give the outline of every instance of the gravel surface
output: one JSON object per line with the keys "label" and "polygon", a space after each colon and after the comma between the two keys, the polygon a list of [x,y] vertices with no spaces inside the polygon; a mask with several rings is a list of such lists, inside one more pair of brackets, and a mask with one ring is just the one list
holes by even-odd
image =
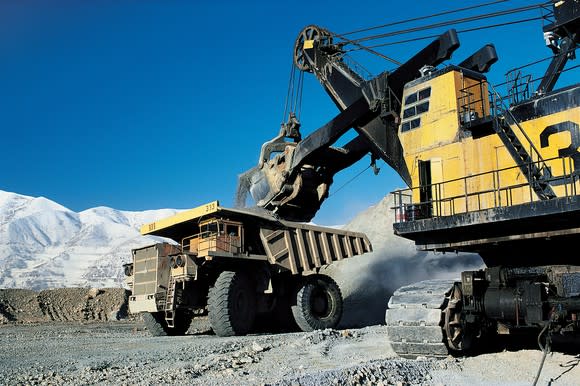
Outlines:
{"label": "gravel surface", "polygon": [[[36,292],[25,290],[0,290],[0,385],[114,385],[186,384],[203,385],[335,385],[531,385],[539,366],[542,352],[532,349],[508,351],[467,358],[428,359],[420,358],[412,360],[399,358],[391,349],[384,326],[373,326],[356,329],[314,331],[309,333],[257,334],[241,337],[222,338],[211,334],[207,317],[197,317],[185,337],[151,337],[139,318],[125,319],[127,292],[122,289],[67,288]],[[580,385],[580,348],[572,347],[569,354],[554,353],[548,356],[539,385]]]}
{"label": "gravel surface", "polygon": [[[161,384],[319,385],[323,384],[358,385],[497,385],[528,385],[532,383],[541,359],[541,351],[525,350],[482,355],[473,358],[419,359],[413,360],[398,358],[391,350],[382,325],[350,330],[326,330],[313,332],[222,338],[207,334],[195,334],[178,337],[150,337],[141,322],[117,321],[95,323],[61,322],[31,325],[7,324],[0,327],[0,385],[29,384],[33,385],[124,384],[150,385]],[[548,356],[539,385],[577,385],[580,378],[579,357],[556,353]],[[206,321],[201,318],[197,323],[201,332]]]}
{"label": "gravel surface", "polygon": [[[158,384],[162,383],[217,384],[331,384],[335,381],[350,384],[383,381],[386,385],[398,382],[420,384],[430,380],[429,371],[440,366],[437,360],[409,361],[395,358],[385,339],[386,334],[382,327],[338,331],[332,330],[298,333],[222,338],[211,335],[190,335],[179,337],[150,337],[140,323],[111,322],[84,324],[7,325],[0,328],[0,384]],[[456,366],[452,360],[449,365]]]}

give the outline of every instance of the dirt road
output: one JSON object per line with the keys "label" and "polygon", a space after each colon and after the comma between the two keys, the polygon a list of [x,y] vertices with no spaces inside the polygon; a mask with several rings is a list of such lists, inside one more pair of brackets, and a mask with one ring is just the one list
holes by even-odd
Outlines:
{"label": "dirt road", "polygon": [[[221,338],[207,333],[173,337],[150,337],[141,322],[67,322],[56,322],[31,325],[7,324],[0,327],[0,385],[28,384],[37,385],[63,384],[67,385],[90,384],[175,384],[312,385],[329,384],[352,385],[466,385],[531,385],[541,360],[541,352],[537,350],[524,350],[483,355],[473,358],[420,359],[412,360],[399,358],[391,351],[383,326],[376,326],[350,330],[330,330],[302,333]],[[548,356],[539,385],[578,385],[580,381],[579,356],[556,353]],[[191,331],[205,331],[202,319]]]}

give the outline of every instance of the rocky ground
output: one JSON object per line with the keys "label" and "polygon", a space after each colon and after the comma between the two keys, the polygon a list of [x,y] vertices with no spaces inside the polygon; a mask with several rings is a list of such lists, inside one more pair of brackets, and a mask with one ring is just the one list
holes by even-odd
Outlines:
{"label": "rocky ground", "polygon": [[[63,384],[67,385],[88,384],[156,384],[331,385],[466,385],[527,385],[532,384],[543,354],[533,346],[515,351],[509,350],[467,358],[407,359],[399,358],[391,349],[383,326],[374,326],[357,329],[315,331],[310,333],[259,334],[242,337],[221,338],[210,334],[205,317],[195,321],[188,335],[179,337],[150,337],[140,320],[117,319],[124,316],[126,292],[119,289],[61,289],[37,293],[19,290],[0,290],[0,314],[4,323],[0,328],[0,385],[30,384],[35,385]],[[548,356],[538,385],[578,385],[580,381],[580,356],[573,349],[571,354],[553,353]]]}
{"label": "rocky ground", "polygon": [[122,319],[127,317],[127,303],[129,291],[119,288],[106,288],[102,289],[90,288],[60,288],[50,290],[36,291],[21,289],[0,289],[0,324],[13,322],[20,323],[37,323],[57,321],[105,321]]}

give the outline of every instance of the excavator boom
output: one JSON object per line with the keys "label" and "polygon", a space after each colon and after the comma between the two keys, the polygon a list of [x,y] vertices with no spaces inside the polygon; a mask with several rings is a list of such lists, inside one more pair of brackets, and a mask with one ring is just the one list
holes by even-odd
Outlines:
{"label": "excavator boom", "polygon": [[[553,56],[536,88],[530,75],[522,75],[521,70],[541,61],[518,67],[508,73],[508,97],[501,96],[483,75],[498,58],[494,46],[489,43],[456,65],[436,66],[449,59],[460,44],[455,30],[447,31],[394,70],[367,80],[347,64],[345,45],[361,45],[317,26],[307,26],[299,35],[294,48],[294,63],[299,70],[314,74],[340,111],[332,120],[302,139],[295,131],[297,124],[284,124],[279,136],[263,145],[259,163],[246,183],[258,205],[284,219],[310,221],[326,198],[334,175],[369,153],[373,162],[381,158],[401,176],[409,188],[395,193],[395,234],[413,240],[419,250],[434,252],[467,252],[479,254],[488,268],[462,272],[460,281],[425,281],[400,288],[392,295],[386,315],[387,332],[392,346],[400,355],[447,355],[448,351],[463,354],[480,348],[490,336],[506,334],[532,334],[547,347],[552,335],[570,341],[580,336],[580,264],[574,251],[580,242],[580,83],[555,88],[562,73],[575,67],[565,68],[568,61],[573,60],[580,41],[580,2],[576,0],[553,0],[551,13],[545,3],[508,11],[547,10],[544,39]],[[358,136],[341,148],[332,145],[351,128]]]}
{"label": "excavator boom", "polygon": [[[275,213],[282,218],[294,221],[310,221],[314,216],[327,196],[335,174],[355,163],[367,154],[371,154],[372,160],[382,159],[394,169],[409,186],[411,179],[403,158],[403,151],[397,133],[403,88],[406,83],[420,76],[420,68],[435,66],[450,58],[452,53],[460,46],[455,30],[447,31],[391,73],[385,72],[368,81],[364,80],[357,72],[346,64],[341,46],[333,43],[331,33],[317,26],[307,26],[296,39],[294,58],[295,64],[300,70],[313,73],[337,106],[340,112],[325,125],[314,131],[305,138],[297,141],[295,136],[288,141],[283,129],[279,136],[263,145],[258,167],[252,170],[241,182],[241,190],[251,192],[257,205]],[[350,129],[355,129],[358,135],[344,146],[339,148],[331,146]]]}

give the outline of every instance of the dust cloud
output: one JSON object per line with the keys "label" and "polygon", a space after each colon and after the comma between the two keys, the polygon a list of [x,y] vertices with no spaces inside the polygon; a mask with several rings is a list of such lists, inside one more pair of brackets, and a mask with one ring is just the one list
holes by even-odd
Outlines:
{"label": "dust cloud", "polygon": [[234,208],[245,208],[247,204],[248,194],[250,191],[251,183],[251,179],[257,169],[255,166],[254,168],[250,169],[245,172],[238,175],[238,182],[236,192],[234,198]]}
{"label": "dust cloud", "polygon": [[477,270],[484,266],[483,262],[477,254],[436,253],[417,251],[412,241],[394,235],[392,225],[394,220],[393,197],[388,195],[378,204],[361,213],[343,228],[365,233],[371,241],[374,252],[340,261],[327,268],[325,273],[333,277],[340,287],[344,298],[344,309],[341,327],[359,327],[383,323],[389,297],[398,288],[404,285],[427,279],[458,279],[463,270]]}
{"label": "dust cloud", "polygon": [[[332,277],[340,287],[344,300],[344,309],[341,327],[359,327],[377,324],[383,324],[388,301],[393,292],[401,286],[426,279],[458,279],[463,270],[478,270],[484,266],[483,262],[477,254],[446,254],[417,251],[414,242],[397,236],[393,233],[394,211],[394,197],[389,195],[376,205],[362,212],[343,228],[350,230],[365,233],[373,245],[374,252],[333,263],[323,272]],[[270,213],[261,208],[245,206],[249,193],[255,197],[254,189],[261,190],[263,179],[254,167],[240,175],[235,199],[236,207],[264,214]]]}

